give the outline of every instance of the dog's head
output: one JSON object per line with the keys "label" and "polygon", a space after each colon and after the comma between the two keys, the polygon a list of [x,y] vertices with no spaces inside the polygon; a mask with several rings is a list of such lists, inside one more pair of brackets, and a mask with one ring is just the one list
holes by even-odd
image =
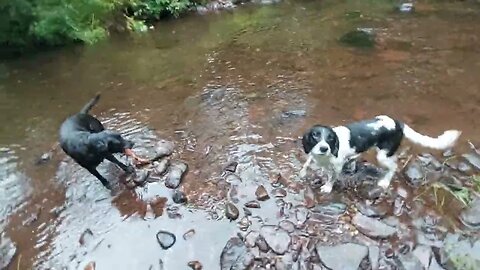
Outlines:
{"label": "dog's head", "polygon": [[96,151],[100,153],[124,153],[126,149],[131,149],[134,144],[132,141],[124,139],[119,133],[108,131],[104,131],[92,134],[89,138],[89,145]]}
{"label": "dog's head", "polygon": [[316,155],[323,155],[327,156],[331,154],[338,157],[339,143],[338,137],[332,128],[325,126],[315,125],[303,135],[302,142],[305,153],[309,154],[311,152]]}

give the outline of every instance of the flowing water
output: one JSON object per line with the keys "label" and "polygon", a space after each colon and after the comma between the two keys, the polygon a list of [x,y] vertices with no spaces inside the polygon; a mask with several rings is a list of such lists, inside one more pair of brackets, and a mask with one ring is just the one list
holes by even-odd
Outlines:
{"label": "flowing water", "polygon": [[[250,200],[258,183],[267,185],[271,176],[281,173],[284,178],[294,180],[304,158],[298,140],[306,128],[315,123],[337,124],[382,114],[394,116],[426,134],[436,135],[446,129],[455,128],[464,131],[458,149],[466,149],[466,139],[479,143],[480,89],[479,5],[468,2],[417,3],[415,14],[394,12],[392,1],[288,1],[276,5],[246,6],[234,10],[201,16],[193,15],[178,20],[163,22],[144,35],[118,36],[95,46],[59,49],[0,64],[0,226],[19,248],[9,269],[59,269],[63,266],[81,268],[90,261],[96,261],[98,269],[158,269],[159,258],[166,269],[187,269],[187,261],[200,260],[205,269],[217,269],[220,253],[227,240],[236,233],[237,224],[217,217],[223,215],[219,202],[227,195],[219,185],[223,168],[231,161],[239,161],[239,174],[243,181],[238,192],[242,202]],[[102,92],[101,101],[92,111],[107,127],[118,130],[137,141],[166,139],[175,142],[175,157],[188,163],[189,171],[182,186],[192,205],[178,209],[183,218],[152,217],[144,202],[160,197],[170,198],[163,204],[172,205],[169,191],[157,183],[132,191],[123,191],[113,197],[96,179],[66,157],[55,144],[59,125],[67,116],[76,112],[97,92]],[[373,48],[353,48],[338,42],[342,35],[356,28],[367,28],[375,32],[377,45]],[[161,229],[177,234],[177,243],[167,251],[160,250],[154,235]],[[277,220],[274,199],[263,203],[261,213],[264,223]],[[110,179],[122,178],[121,171],[107,163],[99,168]],[[92,240],[82,246],[78,238],[88,229],[93,233]],[[287,197],[293,202],[303,201],[295,187]],[[180,236],[191,228],[196,230],[195,238],[187,241]],[[47,152],[51,154],[51,160],[38,165],[39,156]],[[342,192],[336,192],[334,199],[342,200]]]}

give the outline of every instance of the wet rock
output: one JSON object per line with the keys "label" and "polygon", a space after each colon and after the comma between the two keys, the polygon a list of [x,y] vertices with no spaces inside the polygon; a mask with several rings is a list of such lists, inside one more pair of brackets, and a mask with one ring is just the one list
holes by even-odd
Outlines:
{"label": "wet rock", "polygon": [[251,224],[252,224],[250,220],[249,221],[248,217],[243,217],[239,222],[238,224],[241,231],[247,231]]}
{"label": "wet rock", "polygon": [[428,166],[435,170],[440,170],[443,166],[432,154],[428,153],[424,153],[418,156],[418,160],[422,163],[422,165],[426,167]]}
{"label": "wet rock", "polygon": [[133,182],[138,186],[144,185],[149,177],[150,175],[150,171],[141,169],[143,170],[138,170],[135,174],[133,178]]}
{"label": "wet rock", "polygon": [[365,216],[359,213],[357,213],[352,220],[352,224],[362,233],[370,237],[384,239],[393,236],[396,232],[396,228],[390,226],[376,219]]}
{"label": "wet rock", "polygon": [[259,185],[261,186],[258,186],[255,192],[255,193],[257,200],[262,201],[268,200],[270,197],[267,192],[264,186],[263,185]]}
{"label": "wet rock", "polygon": [[468,227],[477,229],[480,228],[480,197],[477,197],[470,205],[468,208],[463,211],[460,215],[460,220]]}
{"label": "wet rock", "polygon": [[449,149],[447,150],[442,153],[443,157],[447,158],[452,157],[455,155],[455,154],[452,149]]}
{"label": "wet rock", "polygon": [[381,249],[377,246],[368,246],[368,255],[371,267],[372,270],[378,270],[379,268],[380,250]]}
{"label": "wet rock", "polygon": [[198,261],[191,261],[187,263],[189,264],[188,265],[191,269],[196,270],[202,270],[203,268],[202,264]]}
{"label": "wet rock", "polygon": [[295,208],[295,217],[297,221],[297,224],[304,224],[307,220],[309,218],[310,214],[307,208],[303,206],[299,206]]}
{"label": "wet rock", "polygon": [[228,172],[235,173],[236,169],[238,165],[238,162],[234,162],[236,161],[229,163],[225,168],[224,170]]}
{"label": "wet rock", "polygon": [[458,165],[457,169],[461,172],[466,173],[472,170],[472,167],[464,162],[460,162]]}
{"label": "wet rock", "polygon": [[233,204],[231,203],[227,203],[226,206],[225,211],[225,215],[228,219],[232,220],[236,220],[239,216],[239,211],[237,207]]}
{"label": "wet rock", "polygon": [[335,246],[329,246],[317,245],[316,248],[319,257],[323,264],[330,269],[355,270],[359,269],[360,264],[364,258],[366,258],[368,254],[368,248],[365,246],[352,243],[348,243]]}
{"label": "wet rock", "polygon": [[292,222],[288,220],[282,220],[281,222],[280,220],[279,227],[289,233],[290,233],[294,232],[295,228],[295,224]]}
{"label": "wet rock", "polygon": [[176,236],[173,234],[169,232],[165,231],[159,231],[156,235],[157,241],[164,250],[168,249],[174,245],[176,241]]}
{"label": "wet rock", "polygon": [[480,170],[480,155],[476,153],[467,153],[462,155],[462,157],[467,161],[474,167],[478,170]]}
{"label": "wet rock", "polygon": [[356,29],[345,34],[341,37],[340,38],[340,42],[355,47],[366,48],[370,48],[374,47],[375,43],[375,37],[374,39],[373,31],[368,31],[364,29]]}
{"label": "wet rock", "polygon": [[41,165],[46,163],[51,160],[52,156],[53,156],[52,152],[47,152],[43,154],[36,160],[35,165]]}
{"label": "wet rock", "polygon": [[183,204],[187,203],[187,197],[185,193],[179,190],[175,190],[173,193],[172,198],[173,202],[179,204]]}
{"label": "wet rock", "polygon": [[269,251],[270,248],[269,247],[265,239],[261,236],[260,236],[255,239],[255,244],[258,248],[260,251],[265,252],[265,253]]}
{"label": "wet rock", "polygon": [[155,156],[151,159],[154,160],[158,160],[166,156],[170,156],[173,152],[174,148],[174,143],[169,141],[162,140],[162,141],[157,142],[155,146]]}
{"label": "wet rock", "polygon": [[398,196],[397,196],[394,201],[393,208],[393,214],[396,216],[400,216],[404,213],[403,212],[405,201],[402,197]]}
{"label": "wet rock", "polygon": [[14,243],[2,233],[0,236],[0,269],[6,269],[8,265],[9,265],[16,253],[16,247]]}
{"label": "wet rock", "polygon": [[345,214],[347,207],[345,204],[341,203],[323,203],[325,204],[320,204],[314,207],[311,211],[325,217],[333,218],[337,218]]}
{"label": "wet rock", "polygon": [[251,248],[255,246],[256,245],[256,241],[260,234],[256,231],[250,231],[245,237],[245,243],[247,247]]}
{"label": "wet rock", "polygon": [[304,110],[289,110],[291,111],[286,111],[282,113],[282,118],[292,118],[305,117],[306,115],[306,111]]}
{"label": "wet rock", "polygon": [[93,233],[90,229],[86,229],[81,235],[79,239],[79,244],[82,246],[89,243],[92,239],[93,237]]}
{"label": "wet rock", "polygon": [[171,166],[169,168],[168,174],[165,181],[165,186],[169,188],[174,189],[178,188],[180,185],[184,175],[187,170],[188,166],[184,163],[179,161],[174,161],[176,162],[172,162]]}
{"label": "wet rock", "polygon": [[239,202],[238,193],[238,186],[236,185],[231,185],[229,190],[228,193],[227,198],[234,203],[238,203]]}
{"label": "wet rock", "polygon": [[193,237],[195,234],[196,233],[194,229],[191,229],[189,230],[183,234],[183,239],[186,240],[187,240]]}
{"label": "wet rock", "polygon": [[163,176],[167,170],[169,166],[170,161],[168,159],[164,159],[160,161],[154,161],[152,167],[153,167],[153,171],[156,175],[161,176]]}
{"label": "wet rock", "polygon": [[277,198],[282,198],[286,196],[287,195],[287,191],[285,189],[281,188],[276,188],[272,190],[272,195]]}
{"label": "wet rock", "polygon": [[357,203],[356,206],[359,212],[368,217],[375,218],[384,217],[386,214],[386,209],[383,209],[379,207],[377,207],[373,205],[363,202],[361,203]]}
{"label": "wet rock", "polygon": [[395,259],[395,261],[400,268],[400,269],[411,270],[421,270],[425,269],[423,268],[421,263],[418,259],[417,257],[410,253],[411,254],[402,255],[404,254],[399,254]]}
{"label": "wet rock", "polygon": [[243,264],[244,257],[246,256],[247,251],[246,247],[244,243],[241,239],[237,237],[233,237],[228,241],[226,245],[223,249],[220,258],[220,268],[221,270],[244,269]]}
{"label": "wet rock", "polygon": [[225,181],[230,184],[234,185],[238,185],[242,183],[242,181],[240,177],[234,174],[229,174],[225,176]]}
{"label": "wet rock", "polygon": [[426,176],[424,170],[418,162],[414,161],[408,165],[406,170],[404,174],[405,174],[406,180],[412,185],[416,187],[417,187],[423,184]]}
{"label": "wet rock", "polygon": [[413,3],[403,3],[401,4],[397,7],[397,10],[402,13],[410,13],[414,12],[415,8]]}
{"label": "wet rock", "polygon": [[95,270],[96,268],[96,263],[93,261],[89,262],[84,268],[84,270]]}
{"label": "wet rock", "polygon": [[244,207],[251,208],[260,208],[260,203],[257,201],[250,201],[244,204],[246,206]]}
{"label": "wet rock", "polygon": [[290,235],[284,230],[275,226],[266,225],[261,227],[260,234],[265,240],[270,248],[277,254],[282,255],[287,251],[291,241]]}

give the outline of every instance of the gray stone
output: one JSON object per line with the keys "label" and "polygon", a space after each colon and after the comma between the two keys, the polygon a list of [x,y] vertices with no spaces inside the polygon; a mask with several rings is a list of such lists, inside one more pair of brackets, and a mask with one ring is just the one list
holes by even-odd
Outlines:
{"label": "gray stone", "polygon": [[179,190],[176,190],[173,192],[172,199],[175,202],[173,203],[182,204],[187,203],[187,197],[185,193]]}
{"label": "gray stone", "polygon": [[153,160],[158,160],[166,156],[170,156],[173,152],[174,148],[174,143],[169,141],[161,140],[155,145],[155,158],[154,156]]}
{"label": "gray stone", "polygon": [[187,164],[184,163],[179,161],[176,161],[171,163],[165,182],[165,186],[168,188],[175,189],[179,187],[184,176],[188,168]]}
{"label": "gray stone", "polygon": [[239,216],[239,211],[237,207],[233,204],[231,203],[227,203],[225,207],[225,215],[228,219],[232,220],[236,220]]}
{"label": "gray stone", "polygon": [[359,212],[368,217],[376,218],[380,217],[384,217],[386,214],[386,209],[382,209],[373,205],[363,202],[361,203],[357,203],[356,206]]}
{"label": "gray stone", "polygon": [[323,264],[330,269],[355,270],[359,269],[360,264],[364,258],[368,256],[368,248],[362,245],[351,243],[347,243],[334,246],[329,246],[317,245],[316,249],[319,257]]}
{"label": "gray stone", "polygon": [[321,204],[314,207],[311,211],[315,213],[321,214],[323,216],[333,218],[337,218],[344,214],[346,211],[346,205],[342,203],[327,203],[325,204]]}
{"label": "gray stone", "polygon": [[232,237],[227,243],[223,249],[220,258],[220,269],[223,270],[244,269],[243,262],[245,257],[247,253],[247,249],[244,243],[241,239],[237,237]]}
{"label": "gray stone", "polygon": [[480,198],[476,198],[470,205],[469,207],[462,212],[460,216],[460,220],[467,226],[471,228],[480,228]]}
{"label": "gray stone", "polygon": [[352,224],[362,233],[370,237],[384,239],[393,236],[396,232],[396,228],[390,226],[376,219],[367,217],[360,213],[357,213],[352,220]]}
{"label": "gray stone", "polygon": [[478,170],[480,170],[480,155],[476,153],[466,153],[468,154],[463,154],[462,157],[468,161],[468,162]]}
{"label": "gray stone", "polygon": [[176,236],[173,234],[169,232],[165,231],[159,231],[156,236],[158,242],[163,249],[168,249],[174,245],[176,241]]}
{"label": "gray stone", "polygon": [[264,186],[263,185],[259,185],[261,186],[258,186],[256,191],[255,192],[255,193],[257,200],[262,201],[268,200],[270,197],[267,192]]}
{"label": "gray stone", "polygon": [[426,176],[423,168],[418,162],[414,161],[407,166],[407,168],[405,172],[406,180],[411,184],[416,187],[421,185],[424,181],[425,177]]}
{"label": "gray stone", "polygon": [[275,226],[266,225],[261,227],[260,234],[265,240],[268,245],[276,254],[283,255],[287,251],[291,241],[290,235],[284,230]]}

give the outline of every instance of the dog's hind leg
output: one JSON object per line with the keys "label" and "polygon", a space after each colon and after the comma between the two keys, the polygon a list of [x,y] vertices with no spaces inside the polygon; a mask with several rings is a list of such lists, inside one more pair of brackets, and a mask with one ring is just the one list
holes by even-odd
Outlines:
{"label": "dog's hind leg", "polygon": [[309,166],[313,159],[312,155],[310,154],[309,153],[307,160],[304,164],[301,170],[300,171],[299,176],[301,179],[305,178],[307,174],[307,170]]}
{"label": "dog's hind leg", "polygon": [[121,162],[111,154],[105,157],[106,159],[120,167],[123,170],[128,173],[133,173],[135,171],[133,167],[132,166],[128,166],[124,164]]}
{"label": "dog's hind leg", "polygon": [[104,187],[110,190],[111,188],[111,187],[108,181],[94,168],[87,168],[87,169],[90,173],[98,178],[101,182]]}
{"label": "dog's hind leg", "polygon": [[386,174],[384,176],[378,183],[379,186],[385,189],[389,187],[391,181],[396,171],[398,166],[397,163],[397,157],[394,155],[388,156],[388,152],[389,151],[380,149],[377,153],[377,159],[381,166],[385,167],[387,170]]}

